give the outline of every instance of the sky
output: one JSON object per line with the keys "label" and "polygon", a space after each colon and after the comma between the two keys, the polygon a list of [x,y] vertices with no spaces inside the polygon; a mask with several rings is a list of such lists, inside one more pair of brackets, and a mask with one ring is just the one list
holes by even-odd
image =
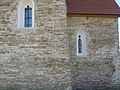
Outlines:
{"label": "sky", "polygon": [[120,0],[115,0],[118,4],[120,7]]}
{"label": "sky", "polygon": [[[120,6],[120,0],[115,0],[119,6]],[[120,17],[118,20],[120,26]]]}
{"label": "sky", "polygon": [[[119,6],[120,6],[120,0],[115,0]],[[120,17],[118,20],[120,26]]]}
{"label": "sky", "polygon": [[[119,27],[119,44],[120,42],[120,18],[118,19]],[[120,8],[120,0],[115,0],[119,6]]]}

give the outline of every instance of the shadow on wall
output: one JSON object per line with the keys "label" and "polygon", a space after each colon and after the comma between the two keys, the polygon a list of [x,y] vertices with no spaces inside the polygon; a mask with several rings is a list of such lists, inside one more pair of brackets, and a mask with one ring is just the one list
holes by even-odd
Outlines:
{"label": "shadow on wall", "polygon": [[118,22],[119,26],[118,24],[119,35],[119,54],[120,52],[120,18],[119,17]]}
{"label": "shadow on wall", "polygon": [[[108,88],[107,86],[94,86],[94,87],[90,87],[90,86],[84,86],[80,88],[73,88],[72,90],[120,90],[120,87],[110,86]],[[30,89],[30,90],[41,90],[41,89],[37,88],[36,89],[30,89],[30,88],[29,89],[28,88],[20,88],[20,87],[15,87],[15,86],[6,86],[6,87],[0,87],[0,90],[29,90]],[[43,89],[42,89],[43,90]],[[45,90],[46,90],[46,89]],[[70,90],[71,90],[71,89]]]}

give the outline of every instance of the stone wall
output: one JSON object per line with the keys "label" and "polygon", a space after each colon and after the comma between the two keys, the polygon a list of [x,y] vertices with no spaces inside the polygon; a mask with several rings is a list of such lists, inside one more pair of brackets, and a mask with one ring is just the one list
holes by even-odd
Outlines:
{"label": "stone wall", "polygon": [[[74,90],[100,90],[108,88],[117,82],[119,83],[119,65],[117,62],[119,61],[118,54],[118,36],[117,17],[105,17],[101,16],[97,17],[90,16],[88,17],[84,16],[78,17],[70,17],[66,15],[66,0],[34,0],[35,4],[35,29],[23,29],[17,28],[17,25],[19,0],[0,0],[0,90],[4,90],[4,88],[12,88],[12,90],[67,90]],[[86,34],[86,46],[87,53],[86,51],[86,56],[76,56],[76,34],[82,31]]]}
{"label": "stone wall", "polygon": [[15,87],[14,86],[21,90],[52,90],[63,90],[69,88],[69,87],[71,80],[70,74],[69,55],[68,39],[68,34],[66,31],[66,7],[65,0],[34,0],[35,4],[35,28],[33,29],[18,29],[17,26],[17,13],[18,13],[17,9],[19,5],[19,0],[0,0],[0,86],[3,87],[7,86],[10,87]]}
{"label": "stone wall", "polygon": [[[95,17],[90,17],[92,16],[84,17],[74,17],[70,16],[69,18],[68,16],[68,24],[69,36],[70,56],[71,68],[71,72],[72,80],[73,90],[111,90],[109,89],[106,88],[111,88],[113,82],[112,81],[113,76],[116,70],[115,68],[115,64],[113,62],[116,56],[118,56],[118,35],[117,22],[117,18],[111,17],[99,17],[101,16]],[[76,56],[76,47],[77,49],[76,43],[76,39],[77,33],[81,32],[81,31],[85,32],[87,37],[86,36],[87,46],[87,55],[84,57],[80,56]],[[112,90],[114,89],[110,89]]]}

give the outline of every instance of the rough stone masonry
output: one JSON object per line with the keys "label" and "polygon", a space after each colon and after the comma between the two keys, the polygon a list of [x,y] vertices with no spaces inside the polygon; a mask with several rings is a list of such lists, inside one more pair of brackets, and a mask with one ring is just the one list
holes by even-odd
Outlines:
{"label": "rough stone masonry", "polygon": [[[108,88],[112,88],[116,89],[119,85],[120,79],[120,68],[118,44],[119,43],[118,34],[117,17],[95,16],[77,16],[75,17],[66,15],[67,11],[66,4],[66,0],[34,0],[35,6],[35,27],[32,29],[17,28],[18,20],[18,12],[19,0],[0,0],[0,90],[8,89],[17,90],[104,90],[111,90]],[[76,56],[76,34],[81,31],[86,34],[86,45],[87,53],[85,57],[80,57]]]}

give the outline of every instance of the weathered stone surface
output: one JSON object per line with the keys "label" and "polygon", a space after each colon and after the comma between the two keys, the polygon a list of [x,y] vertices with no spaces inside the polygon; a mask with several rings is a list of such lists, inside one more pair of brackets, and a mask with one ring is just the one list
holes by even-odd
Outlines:
{"label": "weathered stone surface", "polygon": [[14,86],[21,90],[60,90],[69,89],[70,84],[71,80],[70,73],[69,57],[69,53],[68,40],[65,38],[69,37],[66,31],[67,22],[66,24],[66,7],[65,2],[64,0],[60,1],[52,0],[34,0],[35,4],[35,28],[32,30],[22,29],[18,29],[17,26],[17,10],[19,2],[19,0],[15,1],[16,0],[8,0],[10,1],[5,0],[0,2],[0,14],[1,12],[0,19],[0,71],[1,76],[0,80],[0,84],[4,86],[2,87],[7,87],[6,85],[10,86]]}
{"label": "weathered stone surface", "polygon": [[[17,29],[17,15],[18,11],[17,11],[19,0],[0,0],[0,86],[0,90],[4,90],[4,88],[10,88],[13,90],[101,90],[107,88],[111,88],[112,84],[115,84],[119,82],[119,63],[114,63],[120,60],[114,58],[118,56],[118,38],[117,21],[117,17],[102,17],[104,16],[94,17],[90,16],[88,17],[84,16],[80,17],[68,17],[66,14],[66,0],[34,0],[35,4],[35,29]],[[76,36],[79,31],[83,31],[86,35],[87,47],[87,53],[85,57],[80,57],[76,56]],[[113,89],[117,87],[112,87]]]}
{"label": "weathered stone surface", "polygon": [[[70,52],[71,70],[72,80],[73,90],[82,90],[80,89],[87,90],[99,90],[100,86],[102,89],[101,88],[100,90],[108,90],[104,88],[108,88],[112,83],[112,80],[113,76],[116,71],[115,67],[117,66],[113,64],[113,62],[115,57],[118,56],[118,36],[117,23],[115,18],[103,17],[68,17],[68,24],[69,36]],[[80,57],[76,56],[76,37],[78,32],[82,31],[86,33],[87,37],[86,39],[87,43],[87,56],[83,57]],[[108,89],[109,90],[110,88]]]}

